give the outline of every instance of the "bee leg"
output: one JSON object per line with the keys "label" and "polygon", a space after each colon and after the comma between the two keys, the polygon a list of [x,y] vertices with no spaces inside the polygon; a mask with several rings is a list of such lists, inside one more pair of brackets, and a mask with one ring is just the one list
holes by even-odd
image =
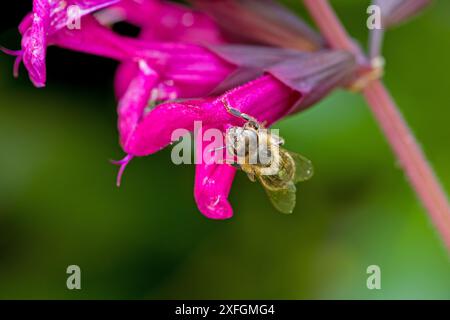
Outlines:
{"label": "bee leg", "polygon": [[279,147],[280,146],[284,145],[285,142],[284,138],[277,136],[276,143]]}
{"label": "bee leg", "polygon": [[228,163],[228,164],[237,169],[242,169],[240,165],[235,163]]}
{"label": "bee leg", "polygon": [[224,105],[224,106],[231,115],[241,118],[253,124],[257,127],[259,127],[259,124],[257,120],[253,117],[245,113],[243,113],[237,109],[233,108],[230,104],[228,100],[224,97],[223,99],[222,97],[222,102]]}
{"label": "bee leg", "polygon": [[253,173],[247,172],[247,175],[250,181],[254,182],[256,181],[255,174],[252,172]]}

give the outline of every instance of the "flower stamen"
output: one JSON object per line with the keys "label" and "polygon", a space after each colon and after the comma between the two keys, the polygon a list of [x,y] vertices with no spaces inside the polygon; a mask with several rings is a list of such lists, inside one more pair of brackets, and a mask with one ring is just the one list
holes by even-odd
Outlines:
{"label": "flower stamen", "polygon": [[120,187],[121,185],[122,177],[125,170],[127,166],[131,161],[134,157],[133,155],[129,154],[122,159],[117,161],[115,160],[111,160],[111,163],[115,165],[120,166],[117,177],[116,182],[117,187]]}
{"label": "flower stamen", "polygon": [[19,74],[19,68],[21,63],[23,59],[23,51],[21,50],[11,50],[0,46],[0,51],[1,51],[8,55],[16,57],[13,68],[13,74],[14,78],[18,78]]}

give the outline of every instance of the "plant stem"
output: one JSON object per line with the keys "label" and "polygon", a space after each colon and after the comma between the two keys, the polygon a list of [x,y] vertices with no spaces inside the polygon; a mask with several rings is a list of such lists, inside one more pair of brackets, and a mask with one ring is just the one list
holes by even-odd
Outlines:
{"label": "plant stem", "polygon": [[[381,81],[377,80],[371,83],[363,90],[363,94],[380,126],[398,159],[410,182],[417,195],[421,200],[436,228],[440,234],[449,252],[450,250],[450,208],[447,197],[425,157],[413,134],[406,123],[394,101]],[[349,36],[327,0],[303,0],[314,20],[332,48],[346,50],[355,54],[357,58],[362,59],[362,53]]]}

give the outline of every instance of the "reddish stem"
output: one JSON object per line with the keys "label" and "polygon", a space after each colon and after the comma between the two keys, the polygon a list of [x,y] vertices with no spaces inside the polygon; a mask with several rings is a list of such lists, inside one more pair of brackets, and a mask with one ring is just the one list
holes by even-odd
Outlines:
{"label": "reddish stem", "polygon": [[[450,251],[450,207],[446,196],[415,138],[402,116],[395,103],[381,81],[374,81],[363,90],[364,96],[407,176],[412,186],[428,212],[449,251]],[[303,0],[318,26],[332,48],[346,50],[354,53],[360,59],[362,53],[349,36],[327,0]]]}

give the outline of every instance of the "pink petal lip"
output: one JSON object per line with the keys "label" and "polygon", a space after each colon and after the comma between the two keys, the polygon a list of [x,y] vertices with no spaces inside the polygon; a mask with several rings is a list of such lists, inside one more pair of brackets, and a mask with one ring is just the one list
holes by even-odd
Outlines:
{"label": "pink petal lip", "polygon": [[17,75],[20,62],[23,60],[24,64],[28,71],[30,79],[36,87],[44,87],[46,82],[46,49],[49,43],[48,38],[67,25],[67,10],[63,10],[71,5],[78,5],[81,10],[81,16],[116,3],[120,0],[73,0],[61,1],[33,0],[33,11],[25,16],[19,26],[19,30],[22,35],[22,44],[21,57],[16,59],[14,67],[14,75]]}
{"label": "pink petal lip", "polygon": [[118,124],[121,142],[122,146],[126,146],[135,129],[138,125],[151,98],[150,97],[152,90],[156,85],[159,79],[158,74],[153,70],[142,60],[137,63],[139,66],[139,72],[135,78],[131,82],[128,89],[119,102],[118,111],[119,119]]}
{"label": "pink petal lip", "polygon": [[33,14],[30,19],[27,15],[25,19],[27,24],[31,22],[31,26],[23,33],[22,41],[23,61],[28,71],[30,79],[36,87],[44,87],[46,80],[46,68],[45,64],[47,41],[47,36],[50,26],[50,10],[51,10],[49,2],[45,1],[35,0],[33,3]]}
{"label": "pink petal lip", "polygon": [[[211,186],[215,184],[221,187],[229,185],[231,186],[235,173],[236,169],[232,168],[233,172],[224,172],[230,166],[224,165],[217,165],[216,169],[222,176],[227,175],[227,181],[216,180],[216,176],[212,175],[205,177],[206,183],[200,185],[200,182],[196,182],[195,186],[195,190],[201,190],[194,193],[196,202],[199,210],[206,217],[211,219],[222,220],[231,218],[233,215],[233,210],[231,205],[228,200],[226,195],[219,189]],[[196,170],[202,170],[198,167],[202,165],[197,165]]]}
{"label": "pink petal lip", "polygon": [[[220,220],[232,218],[233,214],[233,210],[228,200],[228,196],[236,173],[236,168],[226,164],[206,163],[201,163],[196,165],[196,169],[194,191],[194,197],[200,212],[208,218]],[[196,146],[197,157],[201,157],[199,153],[203,153],[207,147],[207,144],[201,142],[202,148],[198,148],[200,140],[202,136],[198,134],[196,143],[197,147]]]}

